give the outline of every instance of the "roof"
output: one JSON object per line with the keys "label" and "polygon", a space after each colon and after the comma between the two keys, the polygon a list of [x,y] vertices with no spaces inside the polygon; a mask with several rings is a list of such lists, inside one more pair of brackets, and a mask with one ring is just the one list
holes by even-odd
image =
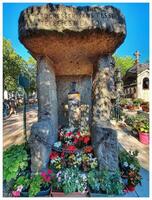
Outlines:
{"label": "roof", "polygon": [[147,69],[149,69],[149,63],[144,63],[142,64],[137,64],[127,70],[126,74],[129,73],[137,74],[137,65],[138,67],[138,74],[139,74]]}
{"label": "roof", "polygon": [[134,83],[135,85],[137,82],[137,66],[138,68],[138,74],[139,74],[147,69],[149,69],[149,63],[145,63],[141,64],[136,64],[132,67],[128,69],[124,77],[123,76],[124,86],[127,85],[129,85]]}

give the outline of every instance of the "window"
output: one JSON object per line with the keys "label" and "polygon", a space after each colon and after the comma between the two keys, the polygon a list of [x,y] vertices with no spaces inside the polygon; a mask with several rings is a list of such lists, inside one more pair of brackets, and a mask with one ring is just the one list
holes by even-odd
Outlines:
{"label": "window", "polygon": [[149,77],[148,79],[147,77],[143,79],[143,89],[149,89]]}

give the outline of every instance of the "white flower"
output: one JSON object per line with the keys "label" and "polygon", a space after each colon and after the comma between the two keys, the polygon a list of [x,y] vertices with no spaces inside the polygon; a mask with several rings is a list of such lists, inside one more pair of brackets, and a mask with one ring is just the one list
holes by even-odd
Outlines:
{"label": "white flower", "polygon": [[126,167],[128,167],[128,163],[126,162],[125,162],[122,164]]}
{"label": "white flower", "polygon": [[54,147],[61,147],[61,141],[57,141],[59,142],[54,143]]}
{"label": "white flower", "polygon": [[136,167],[132,164],[130,164],[129,167],[134,170],[135,168]]}
{"label": "white flower", "polygon": [[60,170],[56,175],[58,178],[60,176],[62,172]]}
{"label": "white flower", "polygon": [[21,185],[17,187],[17,191],[20,192],[22,191],[23,187],[22,185]]}

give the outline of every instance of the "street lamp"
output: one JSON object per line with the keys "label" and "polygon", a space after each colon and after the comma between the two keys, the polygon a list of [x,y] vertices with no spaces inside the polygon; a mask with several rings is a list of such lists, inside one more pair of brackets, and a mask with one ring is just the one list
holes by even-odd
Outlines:
{"label": "street lamp", "polygon": [[20,74],[19,77],[19,84],[24,90],[24,103],[23,118],[23,122],[24,122],[23,126],[24,130],[24,134],[26,142],[27,142],[26,126],[26,110],[27,96],[27,91],[30,86],[30,84],[29,80],[24,74]]}

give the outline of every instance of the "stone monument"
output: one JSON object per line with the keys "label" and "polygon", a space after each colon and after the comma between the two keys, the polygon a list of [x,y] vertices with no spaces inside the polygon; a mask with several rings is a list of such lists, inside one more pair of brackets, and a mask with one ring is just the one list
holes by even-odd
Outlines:
{"label": "stone monument", "polygon": [[91,130],[93,147],[99,161],[100,169],[108,167],[111,172],[118,167],[117,135],[110,123],[111,100],[115,94],[114,79],[114,62],[112,55],[115,51],[124,41],[126,34],[126,30],[125,19],[119,10],[111,6],[99,7],[77,7],[49,4],[39,7],[32,7],[28,8],[21,13],[19,20],[19,39],[37,61],[37,79],[38,101],[38,122],[32,126],[29,142],[32,158],[32,165],[31,167],[33,172],[46,170],[52,144],[57,140],[58,126],[66,121],[62,112],[62,104],[68,104],[68,94],[70,90],[70,83],[76,81],[78,90],[81,96],[81,102],[89,106],[90,120],[88,120]]}

